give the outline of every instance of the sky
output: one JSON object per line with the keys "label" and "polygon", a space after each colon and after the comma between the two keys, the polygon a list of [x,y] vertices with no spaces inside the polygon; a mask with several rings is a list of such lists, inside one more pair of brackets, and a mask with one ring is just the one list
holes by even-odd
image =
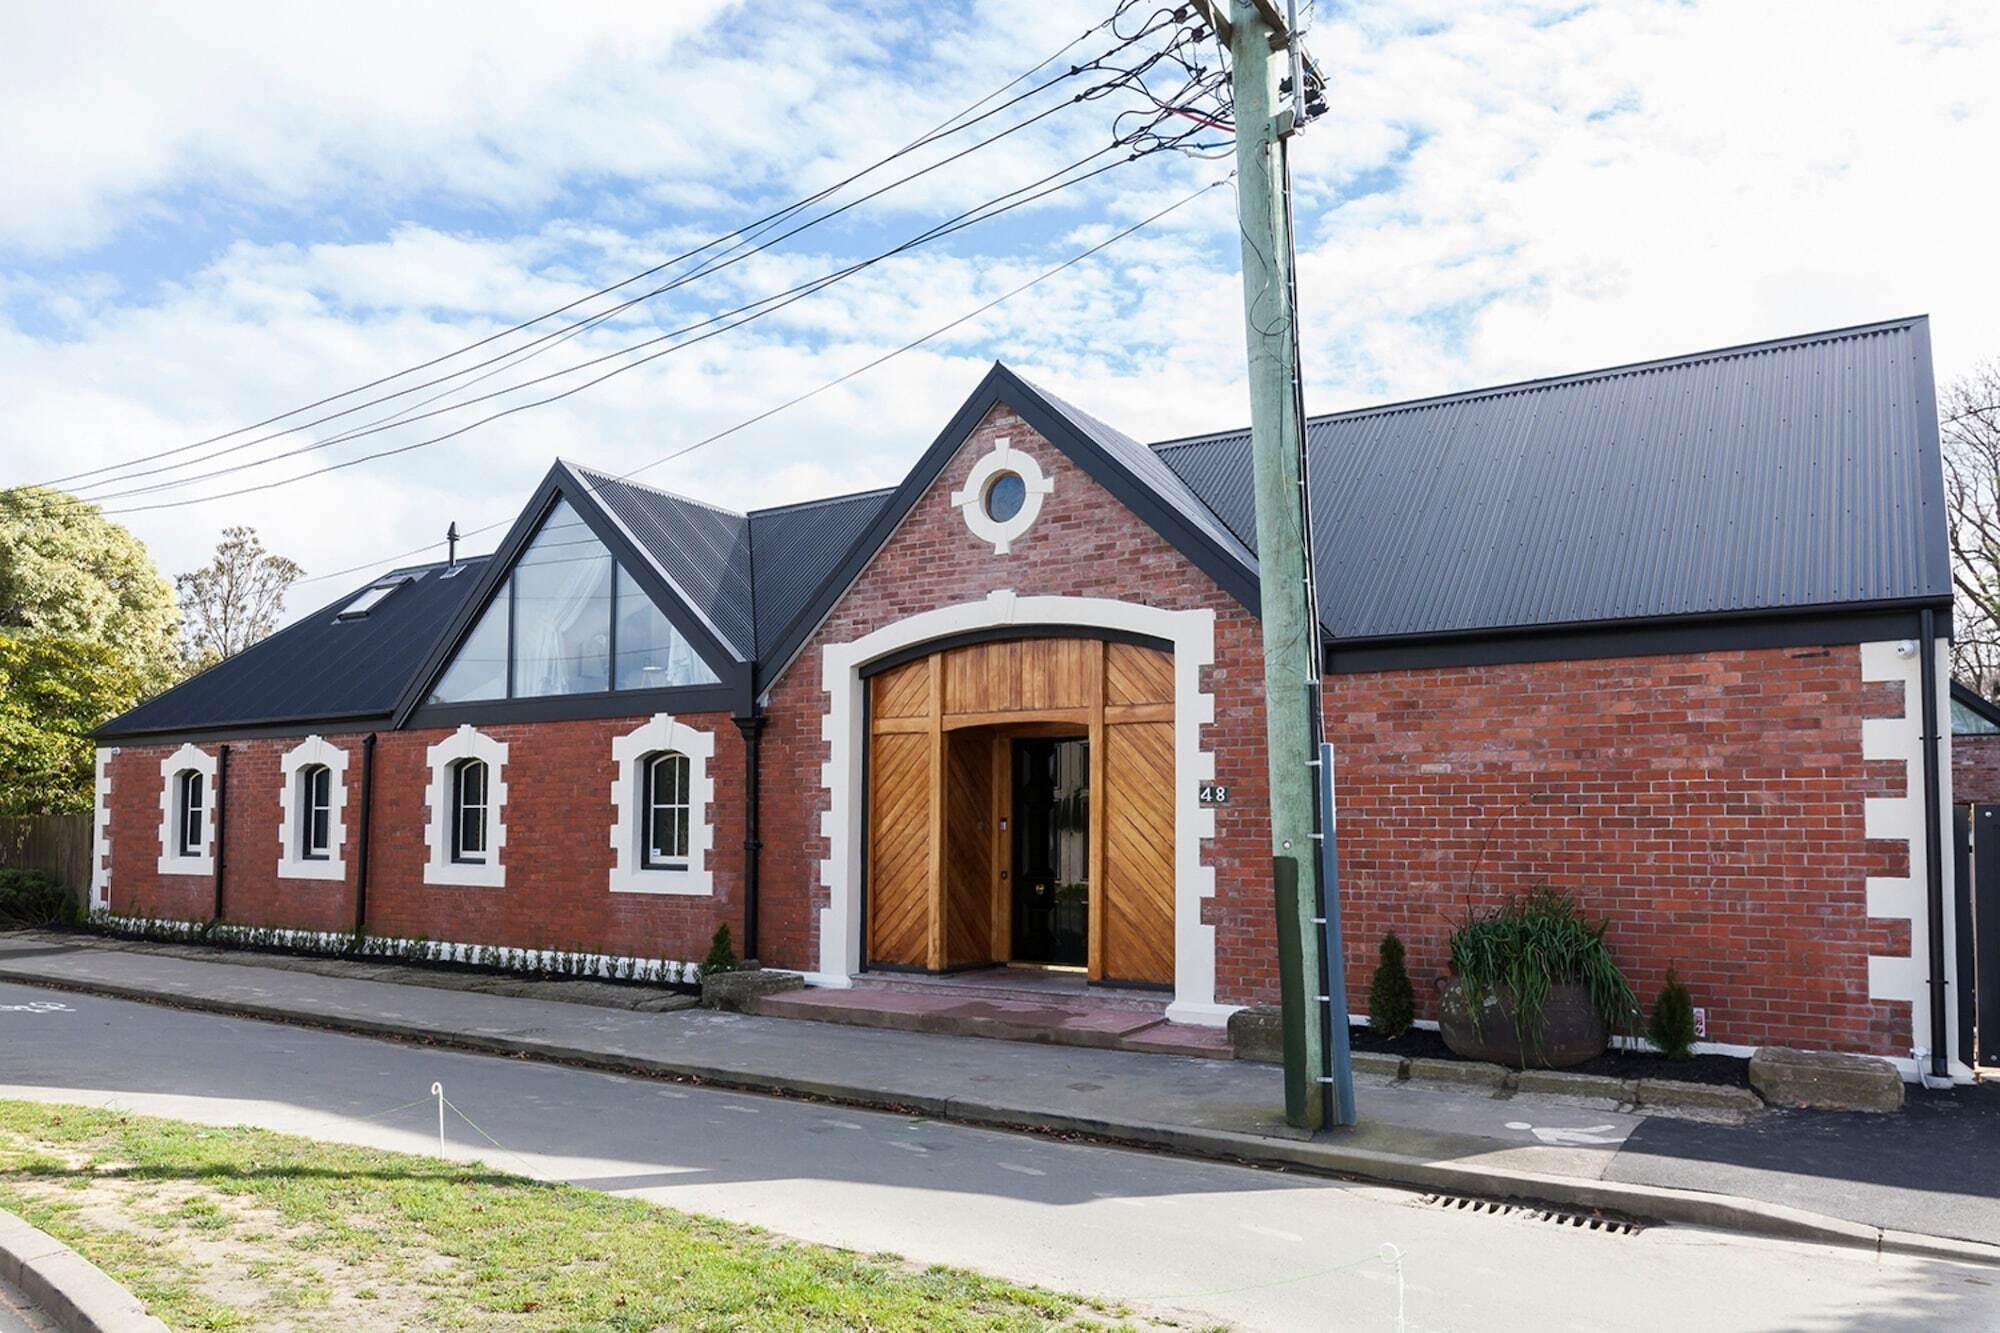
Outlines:
{"label": "sky", "polygon": [[[167,575],[198,566],[227,526],[246,525],[306,568],[291,614],[335,600],[371,572],[338,573],[439,541],[449,520],[488,550],[558,455],[638,479],[737,510],[895,483],[996,358],[1140,439],[1168,438],[1246,421],[1239,242],[1226,161],[1161,152],[872,266],[766,316],[698,342],[672,332],[857,263],[1110,145],[1137,94],[1068,100],[1102,74],[1086,71],[864,177],[819,207],[836,207],[1006,129],[1007,135],[759,252],[708,250],[736,261],[564,339],[528,344],[574,314],[259,431],[239,429],[462,349],[731,232],[874,163],[1061,50],[1010,97],[1111,49],[1153,12],[1137,5],[1107,31],[1113,0],[954,0],[933,4],[400,4],[163,6],[79,1],[15,12],[0,51],[0,430],[0,485],[65,481],[139,535]],[[2000,355],[2000,284],[1991,237],[2000,196],[2000,6],[1909,0],[1315,3],[1303,8],[1306,46],[1328,76],[1328,111],[1292,142],[1302,339],[1309,411],[1337,410],[1917,313],[1930,313],[1941,380]],[[929,334],[1179,201],[1175,211],[907,353],[716,443],[659,461]],[[433,436],[635,361],[618,350],[650,339],[663,355],[593,387],[432,443]],[[439,415],[293,454],[352,427],[435,410]],[[1163,42],[1158,34],[1109,57],[1120,68]],[[691,259],[620,296],[692,273]]]}

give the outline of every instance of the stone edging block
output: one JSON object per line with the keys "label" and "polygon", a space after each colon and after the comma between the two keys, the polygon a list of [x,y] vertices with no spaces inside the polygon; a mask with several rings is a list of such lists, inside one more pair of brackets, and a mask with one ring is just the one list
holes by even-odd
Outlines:
{"label": "stone edging block", "polygon": [[12,1213],[0,1211],[0,1276],[20,1290],[67,1333],[167,1333],[168,1325],[147,1313],[143,1304],[130,1292],[70,1248]]}

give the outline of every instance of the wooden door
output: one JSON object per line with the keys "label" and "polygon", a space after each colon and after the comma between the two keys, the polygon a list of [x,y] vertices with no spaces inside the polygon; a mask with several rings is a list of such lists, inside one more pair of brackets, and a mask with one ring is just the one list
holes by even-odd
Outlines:
{"label": "wooden door", "polygon": [[1098,768],[1096,824],[1101,826],[1099,906],[1093,925],[1100,937],[1093,976],[1103,980],[1166,984],[1174,981],[1176,880],[1174,799],[1176,783],[1173,712],[1173,660],[1168,653],[1135,645],[1114,643],[1105,645],[1101,758]]}
{"label": "wooden door", "polygon": [[953,967],[995,961],[992,886],[996,873],[994,773],[991,735],[977,731],[950,732],[945,739],[945,881],[942,899],[944,918],[944,966]]}
{"label": "wooden door", "polygon": [[927,660],[886,671],[872,680],[869,768],[869,839],[866,884],[869,963],[922,968],[930,963],[933,804],[938,787],[933,764],[931,670]]}

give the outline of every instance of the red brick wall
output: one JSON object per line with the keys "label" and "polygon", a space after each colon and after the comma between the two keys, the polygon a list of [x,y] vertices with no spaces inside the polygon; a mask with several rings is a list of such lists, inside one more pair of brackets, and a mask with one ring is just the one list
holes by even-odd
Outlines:
{"label": "red brick wall", "polygon": [[1981,804],[2000,803],[2000,735],[1954,735],[1951,739],[1952,800],[1958,804]]}
{"label": "red brick wall", "polygon": [[[609,892],[615,770],[611,741],[644,722],[644,717],[485,725],[479,730],[508,745],[503,888],[424,884],[429,770],[424,751],[448,731],[381,732],[376,747],[368,904],[371,934],[699,961],[717,924],[726,920],[741,939],[744,822],[742,738],[728,714],[686,715],[679,720],[715,735],[712,869],[716,890],[710,898]],[[353,928],[362,763],[360,735],[327,736],[348,751],[344,882],[278,878],[281,760],[296,738],[231,741],[226,784],[225,919],[237,924],[343,931]],[[212,878],[158,875],[160,762],[172,747],[125,747],[112,759],[111,904],[116,913],[206,920],[214,902]]]}
{"label": "red brick wall", "polygon": [[1845,646],[1333,676],[1326,686],[1328,724],[1338,748],[1342,885],[1352,1005],[1364,1011],[1378,945],[1389,928],[1405,939],[1422,1015],[1434,1017],[1434,979],[1445,970],[1448,927],[1466,912],[1544,883],[1576,894],[1593,914],[1609,918],[1612,951],[1649,1006],[1671,963],[1707,1012],[1709,1040],[1907,1054],[1909,1006],[1868,1000],[1867,955],[1908,950],[1908,927],[1866,918],[1865,876],[1908,874],[1906,845],[1864,840],[1863,799],[1902,793],[1902,765],[1862,762],[1861,717],[1901,713],[1900,685],[1862,683],[1858,648]]}
{"label": "red brick wall", "polygon": [[[1228,594],[1010,411],[998,407],[989,414],[830,614],[771,691],[767,732],[760,937],[766,962],[809,969],[818,968],[818,909],[826,905],[818,864],[830,853],[819,822],[827,804],[820,773],[829,751],[820,727],[829,700],[822,687],[821,649],[938,606],[979,600],[999,588],[1027,595],[1100,596],[1175,610],[1209,608],[1216,612],[1216,664],[1204,671],[1204,686],[1216,696],[1215,724],[1203,730],[1203,744],[1217,754],[1217,780],[1232,784],[1232,805],[1218,811],[1217,836],[1208,845],[1207,862],[1217,869],[1217,890],[1204,918],[1217,926],[1219,998],[1226,1002],[1254,999],[1274,977],[1273,920],[1267,892],[1258,881],[1268,864],[1268,820],[1261,816],[1264,756],[1258,623]],[[1054,484],[1035,523],[1004,557],[970,533],[948,496],[1002,435],[1032,454]]]}

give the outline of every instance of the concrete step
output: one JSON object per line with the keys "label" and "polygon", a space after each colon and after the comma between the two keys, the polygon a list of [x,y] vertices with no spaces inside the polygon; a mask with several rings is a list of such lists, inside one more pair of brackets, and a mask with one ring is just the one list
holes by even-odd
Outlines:
{"label": "concrete step", "polygon": [[954,974],[865,973],[854,978],[852,990],[988,999],[1010,1002],[1128,1010],[1163,1017],[1171,997],[1163,992],[1102,987],[1085,987],[1080,981],[1070,984],[1068,977],[1045,979],[1037,974],[995,970]]}

